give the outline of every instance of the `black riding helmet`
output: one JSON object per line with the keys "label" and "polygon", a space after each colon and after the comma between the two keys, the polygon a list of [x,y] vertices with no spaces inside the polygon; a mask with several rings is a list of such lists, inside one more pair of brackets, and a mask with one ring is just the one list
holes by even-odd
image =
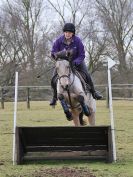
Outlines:
{"label": "black riding helmet", "polygon": [[63,28],[63,32],[67,32],[67,31],[71,32],[75,34],[75,25],[72,23],[66,23]]}

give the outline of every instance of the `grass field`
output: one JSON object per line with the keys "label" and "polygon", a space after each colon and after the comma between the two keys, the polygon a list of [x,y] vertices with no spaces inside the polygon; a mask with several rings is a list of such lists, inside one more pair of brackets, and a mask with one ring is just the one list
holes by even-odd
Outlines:
{"label": "grass field", "polygon": [[[66,168],[68,167],[74,169],[85,169],[89,171],[97,177],[133,177],[133,101],[113,101],[114,114],[116,133],[117,163],[108,164],[104,162],[93,161],[93,162],[89,161],[77,160],[71,161],[67,160],[63,161],[61,160],[55,161],[51,161],[35,162],[27,164],[15,166],[12,165],[12,143],[13,121],[13,103],[5,103],[5,108],[3,111],[0,107],[0,177],[30,177],[35,176],[37,177],[36,172],[42,171],[45,169],[55,169]],[[52,126],[61,125],[59,126],[69,125],[73,125],[72,122],[67,121],[59,104],[57,105],[56,109],[52,109],[47,102],[31,102],[31,108],[29,111],[26,107],[26,103],[23,102],[18,104],[17,121],[17,125],[26,126],[44,126],[48,125]],[[109,114],[109,110],[106,106],[106,101],[97,101],[96,125],[106,125],[110,124]],[[47,177],[54,176],[54,174],[49,175],[45,174],[44,177],[47,176]],[[55,176],[58,177],[58,175]]]}

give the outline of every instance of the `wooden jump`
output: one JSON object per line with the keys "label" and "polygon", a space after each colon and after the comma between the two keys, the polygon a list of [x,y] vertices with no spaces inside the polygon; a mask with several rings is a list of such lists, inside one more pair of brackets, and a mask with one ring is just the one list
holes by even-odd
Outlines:
{"label": "wooden jump", "polygon": [[16,148],[15,152],[16,158],[16,164],[21,164],[28,160],[34,160],[57,159],[100,159],[104,160],[108,162],[112,162],[112,150],[111,133],[110,126],[98,126],[88,127],[90,126],[82,127],[72,127],[68,126],[66,127],[62,126],[50,127],[44,126],[46,127],[16,127]]}

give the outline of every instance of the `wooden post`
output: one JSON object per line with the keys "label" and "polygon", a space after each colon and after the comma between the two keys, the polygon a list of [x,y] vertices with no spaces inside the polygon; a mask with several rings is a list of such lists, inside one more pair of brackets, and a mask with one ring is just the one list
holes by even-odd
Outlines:
{"label": "wooden post", "polygon": [[3,110],[4,108],[4,96],[3,92],[4,94],[4,89],[2,87],[1,92],[1,106]]}
{"label": "wooden post", "polygon": [[112,143],[113,157],[113,161],[116,162],[116,148],[115,137],[115,133],[114,118],[113,111],[112,98],[112,94],[111,79],[111,74],[110,70],[115,64],[115,63],[112,59],[108,59],[108,80],[109,94],[109,105],[110,115],[111,127],[111,131]]}
{"label": "wooden post", "polygon": [[18,94],[18,72],[16,72],[15,75],[15,90],[14,105],[14,115],[13,130],[13,165],[15,165],[16,159],[16,132],[17,118],[17,108]]}
{"label": "wooden post", "polygon": [[109,108],[109,89],[110,88],[106,87],[106,107]]}
{"label": "wooden post", "polygon": [[27,91],[27,108],[30,109],[30,88],[28,86]]}

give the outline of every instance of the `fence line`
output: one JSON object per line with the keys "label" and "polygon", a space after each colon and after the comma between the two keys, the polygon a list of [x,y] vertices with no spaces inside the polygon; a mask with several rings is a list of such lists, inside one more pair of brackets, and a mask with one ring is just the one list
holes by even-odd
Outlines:
{"label": "fence line", "polygon": [[[28,88],[26,87],[31,88],[44,88],[48,89],[52,87],[48,85],[49,86],[18,86],[18,90],[20,88]],[[5,86],[1,87],[0,85],[0,89],[3,89],[1,88],[6,89],[15,88],[15,86]]]}
{"label": "fence line", "polygon": [[[52,87],[48,85],[46,86],[18,86],[19,94],[19,100],[17,101],[26,101],[27,105],[27,108],[30,109],[30,102],[32,101],[45,100],[49,100],[52,95],[51,88]],[[113,101],[114,100],[133,100],[133,84],[112,84]],[[0,96],[1,108],[4,109],[4,102],[10,101],[14,101],[14,86],[5,86],[0,88],[1,95]],[[107,104],[107,108],[109,103],[108,90],[108,85],[106,84],[102,84],[104,85],[95,85],[96,89],[98,89],[103,95],[106,100]]]}

